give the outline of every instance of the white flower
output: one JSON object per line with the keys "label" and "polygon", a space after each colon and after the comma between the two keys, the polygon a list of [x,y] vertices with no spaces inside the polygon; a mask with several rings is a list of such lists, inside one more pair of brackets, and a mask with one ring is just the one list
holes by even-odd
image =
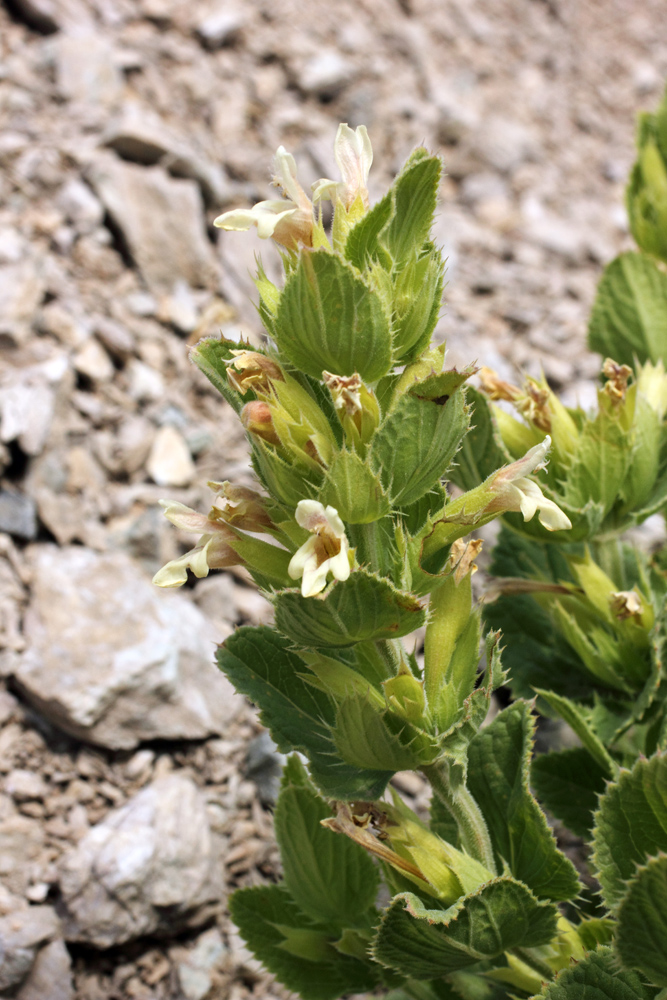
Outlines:
{"label": "white flower", "polygon": [[531,449],[519,460],[503,468],[493,476],[490,485],[496,497],[487,508],[487,512],[520,511],[528,522],[539,511],[538,517],[541,524],[550,531],[570,529],[572,525],[566,514],[551,500],[544,496],[539,485],[525,476],[546,466],[546,456],[551,446],[551,438],[547,435],[542,442]]}
{"label": "white flower", "polygon": [[331,572],[335,579],[343,581],[350,576],[349,545],[343,524],[336,509],[331,506],[324,507],[321,503],[311,500],[301,500],[297,506],[296,519],[300,526],[311,532],[311,536],[296,552],[289,563],[288,572],[292,579],[302,578],[301,594],[305,597],[314,596],[323,590],[326,584],[327,573]]}
{"label": "white flower", "polygon": [[281,188],[285,197],[285,200],[267,200],[258,203],[250,209],[237,209],[224,213],[213,221],[216,227],[234,231],[245,231],[256,225],[259,237],[264,239],[272,237],[279,243],[291,249],[300,242],[308,246],[312,245],[312,234],[314,222],[312,202],[298,182],[295,158],[281,145],[274,160],[275,173],[273,183]]}
{"label": "white flower", "polygon": [[239,564],[243,562],[228,542],[237,536],[225,523],[211,520],[204,515],[176,501],[159,500],[166,517],[177,527],[188,532],[202,532],[201,538],[195,547],[176,559],[169,562],[156,573],[152,580],[155,585],[165,588],[177,587],[186,583],[188,567],[198,579],[207,576],[210,568],[224,568]]}
{"label": "white flower", "polygon": [[348,211],[359,195],[365,209],[369,207],[367,184],[368,177],[373,158],[371,143],[365,126],[359,126],[355,131],[343,123],[339,125],[334,145],[334,157],[343,179],[340,183],[323,177],[312,185],[313,201],[317,202],[326,199],[333,201],[340,200]]}

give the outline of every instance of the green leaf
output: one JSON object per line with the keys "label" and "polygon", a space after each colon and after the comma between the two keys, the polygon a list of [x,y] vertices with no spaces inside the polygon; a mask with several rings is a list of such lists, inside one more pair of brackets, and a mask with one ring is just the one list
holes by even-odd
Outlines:
{"label": "green leaf", "polygon": [[428,347],[440,314],[443,288],[444,265],[440,252],[433,247],[428,253],[410,262],[397,277],[394,287],[394,360],[396,364],[403,364],[415,358]]}
{"label": "green leaf", "polygon": [[352,524],[367,524],[386,516],[390,511],[390,505],[379,478],[356,452],[343,450],[335,455],[321,489],[319,499],[325,505],[329,504],[335,507],[344,522]]}
{"label": "green leaf", "polygon": [[506,862],[512,874],[530,887],[537,896],[558,900],[572,899],[580,889],[574,865],[558,849],[552,833],[543,814],[529,788],[529,770],[534,728],[534,722],[528,703],[516,702],[498,714],[491,724],[476,735],[470,743],[468,754],[468,786],[486,819],[497,856]]}
{"label": "green leaf", "polygon": [[667,757],[657,754],[649,759],[639,759],[630,771],[623,770],[617,780],[609,786],[600,800],[600,806],[595,815],[594,858],[605,904],[613,913],[617,911],[627,892],[627,881],[633,877],[637,866],[645,864],[648,857],[667,850]]}
{"label": "green leaf", "polygon": [[[298,907],[284,886],[270,885],[242,889],[234,893],[230,900],[230,913],[242,936],[259,961],[289,989],[299,993],[303,1000],[331,1000],[344,994],[372,990],[380,978],[372,965],[341,954],[334,947],[335,937],[320,925],[315,924]],[[307,954],[309,950],[318,957],[310,959],[295,953],[300,951]]]}
{"label": "green leaf", "polygon": [[653,985],[667,988],[667,856],[662,855],[648,861],[647,865],[640,868],[630,883],[624,900],[618,912],[618,927],[616,939],[616,948],[624,967],[637,970],[644,974]]}
{"label": "green leaf", "polygon": [[345,248],[345,257],[359,270],[364,272],[371,262],[380,258],[389,265],[386,252],[379,244],[379,236],[394,212],[393,196],[391,189],[381,200],[377,202],[365,216],[353,226],[348,235]]}
{"label": "green leaf", "polygon": [[227,366],[233,359],[231,351],[237,349],[241,350],[247,349],[248,345],[242,342],[238,343],[222,338],[211,337],[202,339],[190,351],[189,356],[191,361],[197,366],[238,414],[247,401],[255,399],[254,393],[249,390],[243,397],[229,385],[227,378]]}
{"label": "green leaf", "polygon": [[370,909],[374,906],[378,885],[378,872],[369,855],[349,838],[340,836],[322,826],[320,821],[332,815],[330,808],[311,786],[288,784],[280,792],[274,816],[276,838],[280,848],[285,884],[296,904],[314,921],[342,928],[368,925]]}
{"label": "green leaf", "polygon": [[373,948],[373,954],[377,961],[406,975],[420,979],[444,975],[498,957],[506,950],[517,947],[534,947],[547,943],[556,933],[558,911],[553,904],[538,901],[526,886],[504,875],[492,880],[458,901],[447,910],[428,910],[415,894],[408,892],[395,897],[383,916]]}
{"label": "green leaf", "polygon": [[379,427],[371,441],[368,458],[371,467],[381,474],[383,484],[395,505],[408,506],[424,495],[445,475],[460,445],[468,424],[466,407],[462,389],[455,391],[452,396],[432,400],[417,396],[418,388],[403,395]]}
{"label": "green leaf", "polygon": [[428,238],[433,222],[442,170],[442,164],[439,157],[429,156],[423,151],[425,155],[418,158],[413,154],[396,180],[392,189],[394,205],[394,215],[380,237],[395,263],[399,265],[406,261]]}
{"label": "green leaf", "polygon": [[647,359],[656,363],[667,354],[667,276],[659,269],[651,258],[641,253],[629,252],[620,255],[607,266],[599,285],[589,324],[588,341],[590,348],[621,363],[633,366],[636,358],[643,364]]}
{"label": "green leaf", "polygon": [[352,268],[326,249],[302,253],[295,272],[287,279],[275,319],[276,338],[279,348],[297,368],[319,379],[324,369],[338,375],[351,375],[357,372],[366,381],[373,382],[386,374],[391,365],[391,335],[389,319],[378,296],[357,276]]}
{"label": "green leaf", "polygon": [[595,419],[586,422],[581,431],[575,458],[563,483],[563,499],[566,506],[582,510],[590,503],[600,504],[605,515],[610,511],[616,500],[621,486],[629,469],[632,453],[631,433],[625,429],[618,418],[601,409]]}
{"label": "green leaf", "polygon": [[616,957],[610,947],[599,947],[596,951],[590,953],[582,960],[561,972],[553,982],[546,984],[539,996],[545,1000],[625,1000],[653,1000],[654,991],[644,985],[636,973],[619,969]]}
{"label": "green leaf", "polygon": [[309,757],[312,777],[324,793],[332,797],[352,797],[374,799],[382,793],[390,775],[384,772],[362,771],[344,763],[337,754],[330,735],[330,728],[335,722],[335,706],[327,695],[305,681],[301,675],[308,670],[305,664],[291,649],[288,641],[271,628],[242,627],[230,636],[217,651],[218,665],[240,693],[244,694],[260,708],[260,720],[269,730],[279,750],[284,753],[299,750]]}
{"label": "green leaf", "polygon": [[338,707],[334,737],[337,749],[344,760],[358,767],[390,771],[413,770],[432,762],[438,754],[438,745],[434,739],[394,713],[378,711],[365,695],[354,695],[343,700]]}
{"label": "green leaf", "polygon": [[618,772],[618,767],[607,751],[604,745],[592,729],[579,707],[567,698],[545,690],[535,688],[536,691],[550,706],[573,730],[604,773],[607,778],[615,777]]}
{"label": "green leaf", "polygon": [[490,407],[485,397],[473,387],[468,387],[466,394],[466,400],[471,410],[470,419],[470,429],[463,440],[461,448],[457,456],[457,462],[450,472],[450,478],[463,490],[470,490],[481,484],[485,480],[496,470],[509,463],[511,459],[505,448],[495,425]]}
{"label": "green leaf", "polygon": [[538,798],[546,808],[577,836],[588,839],[593,826],[593,814],[598,804],[598,796],[604,791],[606,773],[584,747],[575,747],[538,756],[533,761],[531,771],[531,784]]}
{"label": "green leaf", "polygon": [[294,642],[305,647],[346,647],[363,640],[394,638],[409,634],[425,622],[425,610],[413,595],[398,590],[388,581],[359,568],[345,581],[337,581],[322,595],[305,598],[297,590],[286,590],[277,594],[274,599],[277,629]]}

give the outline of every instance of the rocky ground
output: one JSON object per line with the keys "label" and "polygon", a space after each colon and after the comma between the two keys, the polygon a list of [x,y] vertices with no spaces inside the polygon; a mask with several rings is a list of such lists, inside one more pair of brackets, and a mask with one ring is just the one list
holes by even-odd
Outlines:
{"label": "rocky ground", "polygon": [[[187,346],[208,333],[260,337],[248,273],[258,248],[272,272],[278,257],[256,239],[211,229],[219,211],[268,197],[269,159],[280,142],[296,154],[305,181],[333,174],[332,141],[338,121],[368,125],[376,156],[371,188],[378,194],[415,143],[442,151],[447,167],[436,234],[450,258],[446,308],[439,329],[454,363],[478,359],[510,377],[518,367],[544,372],[568,400],[590,401],[598,360],[585,352],[586,319],[601,266],[628,243],[621,191],[633,154],[634,113],[657,103],[667,71],[662,0],[310,0],[212,0],[5,0],[0,10],[0,775],[0,993],[26,1000],[193,1000],[283,996],[256,967],[224,915],[226,890],[277,876],[270,812],[279,764],[252,711],[211,667],[213,645],[240,623],[265,620],[268,607],[241,573],[215,575],[178,594],[155,592],[150,575],[188,545],[163,519],[156,500],[166,495],[196,507],[206,505],[206,479],[251,483],[242,434],[216,394],[187,360]],[[420,781],[406,774],[401,791],[423,805]]]}

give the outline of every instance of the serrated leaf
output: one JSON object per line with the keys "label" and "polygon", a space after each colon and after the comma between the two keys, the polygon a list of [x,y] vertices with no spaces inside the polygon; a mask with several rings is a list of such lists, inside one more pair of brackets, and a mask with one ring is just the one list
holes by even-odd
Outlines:
{"label": "serrated leaf", "polygon": [[289,642],[274,630],[265,626],[257,628],[242,627],[230,636],[217,651],[218,664],[240,693],[244,694],[260,707],[260,720],[269,730],[279,750],[285,753],[298,750],[307,754],[311,765],[311,775],[323,792],[332,797],[376,798],[382,793],[390,775],[386,773],[362,771],[344,763],[337,754],[330,735],[330,728],[335,720],[334,704],[326,694],[307,683],[301,675],[307,669],[303,661],[290,648]]}
{"label": "serrated leaf", "polygon": [[[306,916],[292,899],[284,886],[272,885],[242,889],[233,894],[230,900],[230,913],[246,942],[255,955],[288,989],[298,992],[304,1000],[331,1000],[344,994],[361,992],[372,989],[377,983],[379,977],[372,965],[341,954],[334,948],[335,936]],[[285,947],[291,931],[318,932],[318,951],[325,956],[316,960],[300,957]]]}
{"label": "serrated leaf", "polygon": [[444,264],[438,250],[433,248],[430,252],[410,262],[397,277],[394,288],[394,359],[396,364],[404,364],[416,357],[427,348],[440,315],[444,273]]}
{"label": "serrated leaf", "polygon": [[296,367],[319,380],[324,369],[338,375],[359,374],[364,381],[373,382],[386,374],[391,365],[391,335],[389,319],[377,294],[371,290],[349,265],[325,249],[302,254],[295,272],[287,280],[275,318],[275,328],[278,347]]}
{"label": "serrated leaf", "polygon": [[335,507],[343,521],[350,524],[367,524],[386,516],[390,511],[389,502],[378,475],[374,473],[366,462],[355,452],[343,450],[335,455],[320,491],[319,498],[323,504]]}
{"label": "serrated leaf", "polygon": [[233,359],[231,351],[237,349],[242,350],[248,348],[248,344],[241,342],[237,343],[223,338],[210,337],[202,339],[190,350],[189,359],[198,367],[238,414],[245,403],[254,399],[256,395],[250,390],[243,396],[230,387],[227,378],[227,367]]}
{"label": "serrated leaf", "polygon": [[435,740],[403,719],[390,712],[379,712],[365,695],[355,695],[345,699],[339,704],[333,736],[337,748],[343,760],[358,767],[390,771],[413,770],[432,762],[438,754],[438,746]]}
{"label": "serrated leaf", "polygon": [[428,910],[415,894],[408,892],[395,897],[383,917],[372,949],[376,960],[408,976],[427,978],[444,975],[497,957],[510,948],[521,947],[536,947],[549,941],[556,933],[558,911],[554,905],[538,901],[526,886],[504,875],[487,883],[446,910]]}
{"label": "serrated leaf", "polygon": [[621,486],[628,472],[632,454],[631,435],[614,416],[601,409],[596,418],[585,423],[580,434],[576,454],[563,483],[563,501],[567,508],[583,510],[590,502],[600,504],[605,515],[610,511],[616,500]]}
{"label": "serrated leaf", "polygon": [[382,233],[381,239],[395,264],[400,265],[410,257],[428,238],[432,225],[437,203],[438,192],[443,165],[438,157],[425,155],[419,159],[415,158],[408,161],[392,187],[394,207],[394,215]]}
{"label": "serrated leaf", "polygon": [[345,647],[364,640],[394,638],[409,634],[424,623],[425,611],[420,602],[411,594],[397,590],[389,581],[359,569],[352,573],[347,581],[337,581],[321,596],[305,598],[296,589],[279,592],[274,598],[276,625],[279,631],[301,646],[330,647]]}
{"label": "serrated leaf", "polygon": [[485,397],[473,387],[469,387],[465,395],[470,411],[470,430],[463,440],[461,448],[457,456],[457,462],[450,472],[450,477],[455,484],[465,490],[471,490],[489,477],[494,471],[511,462],[511,458],[504,447],[494,422],[490,407]]}
{"label": "serrated leaf", "polygon": [[436,400],[424,399],[410,392],[403,395],[379,427],[370,443],[368,460],[372,468],[380,473],[384,487],[395,505],[407,506],[415,502],[426,493],[445,475],[464,436],[468,422],[463,390],[459,389],[451,397]]}
{"label": "serrated leaf", "polygon": [[633,366],[636,357],[642,365],[647,359],[655,363],[667,354],[667,276],[659,269],[651,258],[641,253],[629,252],[622,254],[607,265],[599,285],[589,324],[588,339],[590,348],[620,363]]}
{"label": "serrated leaf", "polygon": [[653,1000],[654,991],[644,985],[637,974],[631,971],[619,969],[616,957],[610,948],[603,946],[590,953],[582,960],[561,972],[553,982],[546,984],[539,996],[545,1000],[590,1000],[594,997],[598,1000]]}
{"label": "serrated leaf", "polygon": [[639,868],[630,883],[625,897],[618,911],[618,926],[616,938],[616,949],[624,966],[641,972],[654,986],[667,987],[667,856],[662,855],[648,861],[646,865]]}
{"label": "serrated leaf", "polygon": [[538,756],[533,761],[531,769],[531,783],[537,797],[546,808],[577,836],[588,839],[593,826],[593,814],[598,804],[598,796],[604,791],[606,773],[584,747],[575,747]]}
{"label": "serrated leaf", "polygon": [[274,815],[275,833],[280,848],[285,884],[296,904],[315,921],[339,928],[368,926],[370,915],[368,911],[374,906],[378,883],[378,872],[369,855],[350,839],[339,836],[321,825],[321,821],[332,816],[330,808],[311,786],[288,784],[281,790]]}
{"label": "serrated leaf", "polygon": [[579,888],[578,878],[573,865],[558,849],[545,817],[530,790],[528,781],[534,726],[529,705],[524,702],[516,702],[498,714],[489,726],[479,732],[470,743],[468,754],[468,786],[486,819],[494,848],[498,858],[505,861],[513,875],[530,887],[537,896],[566,901],[577,895]]}
{"label": "serrated leaf", "polygon": [[372,261],[380,259],[389,264],[386,252],[379,244],[378,239],[381,232],[387,224],[393,213],[394,207],[391,189],[381,200],[377,202],[363,218],[352,227],[348,235],[345,247],[345,256],[359,271],[364,271]]}
{"label": "serrated leaf", "polygon": [[608,778],[615,777],[618,772],[618,767],[607,751],[604,745],[589,724],[582,711],[576,704],[564,697],[543,689],[535,689],[537,694],[544,699],[557,714],[571,727],[591,755]]}
{"label": "serrated leaf", "polygon": [[643,865],[648,857],[667,850],[667,756],[657,754],[649,759],[639,759],[630,771],[623,770],[617,780],[609,786],[600,800],[599,810],[595,813],[594,858],[605,904],[613,913],[617,911],[627,892],[627,881],[634,876],[637,865]]}

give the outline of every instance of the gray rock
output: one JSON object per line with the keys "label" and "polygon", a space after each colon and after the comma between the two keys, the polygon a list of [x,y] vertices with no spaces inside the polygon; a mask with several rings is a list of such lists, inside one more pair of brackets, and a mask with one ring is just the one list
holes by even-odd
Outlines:
{"label": "gray rock", "polygon": [[84,942],[99,948],[107,948],[146,934],[169,933],[185,926],[195,926],[210,914],[223,895],[221,843],[210,831],[204,799],[191,779],[177,773],[154,781],[123,806],[109,813],[103,822],[92,828],[72,851],[63,858],[61,867],[62,915],[66,940]]}
{"label": "gray rock", "polygon": [[62,939],[56,939],[45,945],[38,951],[31,969],[15,996],[15,1000],[52,1000],[72,1000],[73,992],[70,955]]}
{"label": "gray rock", "polygon": [[198,186],[192,181],[171,178],[160,166],[146,168],[122,162],[110,154],[100,156],[89,169],[91,183],[125,238],[129,251],[146,281],[153,291],[170,291],[176,281],[183,280],[193,287],[216,286],[218,278],[213,252],[206,235],[202,200]]}
{"label": "gray rock", "polygon": [[57,39],[55,46],[57,69],[57,84],[61,95],[69,100],[95,105],[110,106],[120,98],[123,84],[122,75],[115,62],[113,46],[109,39],[97,33],[77,34],[64,34]]}
{"label": "gray rock", "polygon": [[90,12],[86,5],[84,0],[14,0],[13,7],[17,12],[30,27],[45,34],[51,34],[63,28],[80,28],[90,22]]}
{"label": "gray rock", "polygon": [[59,921],[54,910],[47,906],[34,906],[16,910],[0,918],[0,989],[5,990],[11,987],[15,987],[23,981],[32,968],[39,946],[44,943],[57,937],[59,932]]}
{"label": "gray rock", "polygon": [[45,798],[47,787],[40,774],[24,769],[15,769],[9,773],[5,781],[4,790],[16,801],[25,801]]}
{"label": "gray rock", "polygon": [[498,116],[493,116],[484,119],[477,130],[471,138],[471,149],[478,159],[502,173],[513,173],[524,161],[536,158],[539,147],[538,141],[534,133],[518,121]]}
{"label": "gray rock", "polygon": [[265,806],[275,804],[279,792],[282,770],[287,758],[278,751],[269,733],[266,730],[249,743],[246,759],[246,774],[256,785],[260,799]]}
{"label": "gray rock", "polygon": [[37,533],[36,505],[32,498],[17,491],[9,491],[1,490],[0,495],[0,532],[5,532],[13,536],[27,540],[33,540]]}
{"label": "gray rock", "polygon": [[213,928],[199,937],[195,946],[188,954],[186,959],[178,963],[177,968],[179,983],[182,992],[186,1000],[202,1000],[210,991],[212,984],[211,970],[220,965],[228,951],[217,928]]}
{"label": "gray rock", "polygon": [[27,646],[14,675],[26,697],[51,721],[78,738],[115,749],[132,749],[145,739],[197,739],[222,732],[244,702],[213,664],[215,633],[199,610],[181,595],[157,590],[144,578],[136,564],[125,553],[99,554],[81,547],[60,548],[43,544],[28,551],[34,574],[33,592],[25,623]]}

